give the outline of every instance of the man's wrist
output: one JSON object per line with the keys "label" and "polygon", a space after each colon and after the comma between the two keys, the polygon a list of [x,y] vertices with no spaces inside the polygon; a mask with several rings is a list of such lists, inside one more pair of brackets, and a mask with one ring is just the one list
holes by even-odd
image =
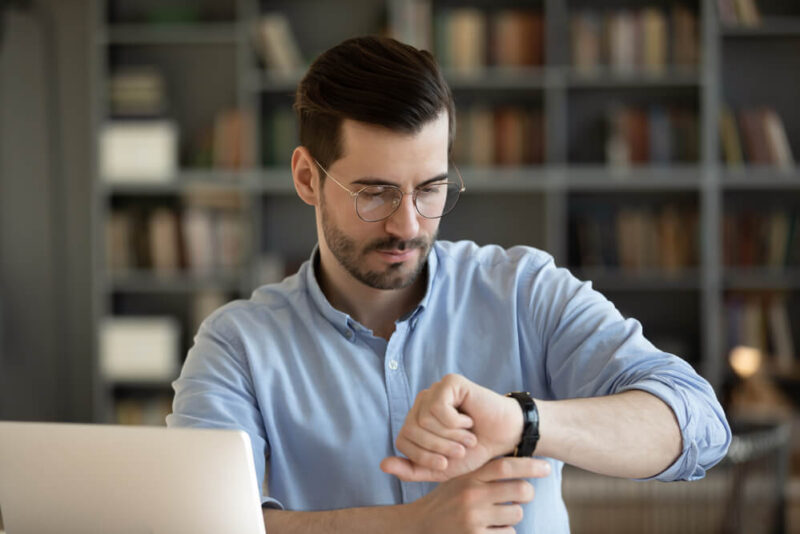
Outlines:
{"label": "man's wrist", "polygon": [[508,427],[511,431],[508,436],[508,440],[504,442],[504,447],[500,454],[505,455],[513,454],[520,442],[522,438],[524,426],[524,415],[520,404],[514,399],[504,395],[504,400],[508,406],[507,411],[509,415],[509,425]]}

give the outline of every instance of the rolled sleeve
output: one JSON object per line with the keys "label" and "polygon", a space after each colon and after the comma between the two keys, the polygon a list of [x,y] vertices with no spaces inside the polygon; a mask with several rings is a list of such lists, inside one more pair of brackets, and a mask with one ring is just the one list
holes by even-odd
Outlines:
{"label": "rolled sleeve", "polygon": [[595,397],[615,394],[634,389],[646,391],[664,401],[674,411],[682,437],[682,450],[678,459],[664,471],[651,478],[666,481],[698,479],[723,458],[731,442],[731,431],[723,411],[710,384],[683,359],[658,349],[646,339],[639,321],[624,318],[609,300],[593,289],[590,282],[581,282],[564,269],[557,269],[550,260],[543,265],[533,286],[531,306],[534,324],[539,324],[546,356],[546,371],[553,398]]}
{"label": "rolled sleeve", "polygon": [[[657,376],[623,387],[620,391],[635,390],[645,391],[657,397],[667,404],[676,416],[682,437],[682,452],[673,464],[659,474],[642,480],[674,481],[679,480],[695,480],[703,478],[708,470],[719,462],[725,456],[731,441],[731,431],[723,412],[710,385],[702,377],[689,375],[675,376],[673,372],[664,376]],[[686,379],[697,378],[687,384]]]}
{"label": "rolled sleeve", "polygon": [[[178,379],[173,382],[174,391],[173,412],[167,418],[167,427],[187,427],[243,430],[250,436],[257,481],[260,485],[264,478],[266,459],[269,453],[269,446],[253,386],[244,348],[238,343],[230,321],[219,313],[204,322],[197,334]],[[282,507],[279,501],[262,495],[262,500],[271,507]]]}

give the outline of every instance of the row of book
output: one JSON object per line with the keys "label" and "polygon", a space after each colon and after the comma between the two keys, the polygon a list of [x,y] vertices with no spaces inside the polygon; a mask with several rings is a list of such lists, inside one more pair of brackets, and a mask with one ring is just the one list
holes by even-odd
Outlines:
{"label": "row of book", "polygon": [[618,269],[628,273],[638,273],[657,270],[671,275],[698,265],[698,219],[696,210],[668,204],[658,208],[600,207],[584,210],[572,217],[570,228],[570,255],[572,264],[584,268],[599,268]]}
{"label": "row of book", "polygon": [[116,399],[114,403],[114,416],[116,424],[125,425],[166,426],[166,418],[172,411],[172,395],[160,394],[152,397],[145,397],[139,396]]}
{"label": "row of book", "polygon": [[727,344],[729,349],[741,346],[757,349],[766,360],[770,369],[779,373],[792,373],[797,367],[797,355],[794,334],[792,328],[793,321],[790,315],[788,298],[785,294],[754,292],[728,295],[725,304],[725,320]]}
{"label": "row of book", "polygon": [[203,193],[193,192],[187,194],[182,206],[162,206],[151,208],[140,206],[114,208],[110,214],[107,230],[107,264],[110,272],[122,274],[134,270],[147,270],[159,275],[174,275],[182,271],[202,276],[235,271],[241,266],[247,252],[248,235],[241,209],[241,199],[239,195],[216,192]]}
{"label": "row of book", "polygon": [[660,106],[652,106],[648,108],[634,107],[615,107],[610,110],[608,116],[608,131],[605,148],[607,163],[614,167],[627,167],[632,165],[651,164],[663,165],[672,163],[697,162],[699,157],[699,127],[696,111],[683,108],[667,108]]}
{"label": "row of book", "polygon": [[775,269],[790,267],[800,267],[800,210],[777,210],[769,212],[760,212],[749,210],[725,214],[723,218],[723,255],[725,265],[743,267],[769,267]]}
{"label": "row of book", "polygon": [[539,164],[543,163],[545,146],[544,119],[541,109],[503,106],[494,108],[479,106],[463,108],[457,114],[457,130],[453,150],[453,155],[456,162],[463,165],[480,166],[514,166]]}
{"label": "row of book", "polygon": [[762,20],[760,11],[757,4],[756,0],[717,0],[717,5],[720,19],[722,23],[728,26],[733,26],[756,27],[760,25]]}
{"label": "row of book", "polygon": [[577,71],[584,74],[592,74],[605,67],[622,74],[641,72],[657,74],[664,73],[668,67],[696,67],[699,61],[699,37],[697,15],[683,5],[675,4],[669,13],[658,7],[649,7],[637,10],[626,9],[603,11],[586,9],[573,14],[570,22],[572,62]]}
{"label": "row of book", "polygon": [[727,165],[735,167],[745,164],[770,165],[786,170],[794,168],[793,152],[781,117],[774,109],[766,107],[741,109],[737,112],[724,107],[720,116],[720,127],[722,158]]}
{"label": "row of book", "polygon": [[542,14],[538,11],[514,9],[490,11],[476,7],[459,7],[450,9],[443,9],[434,13],[434,48],[439,62],[444,69],[461,74],[478,74],[488,66],[505,67],[529,67],[542,65],[544,61],[544,31]]}
{"label": "row of book", "polygon": [[196,135],[193,145],[188,149],[190,165],[196,168],[211,168],[223,170],[241,170],[254,167],[256,162],[254,139],[255,126],[251,112],[236,108],[228,108],[217,112],[212,124],[202,130]]}

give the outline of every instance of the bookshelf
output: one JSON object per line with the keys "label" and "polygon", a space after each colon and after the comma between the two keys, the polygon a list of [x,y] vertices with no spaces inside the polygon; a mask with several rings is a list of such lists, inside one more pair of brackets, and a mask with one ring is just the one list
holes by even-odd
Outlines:
{"label": "bookshelf", "polygon": [[[115,107],[107,88],[116,73],[132,67],[154,67],[161,75],[167,102],[165,115],[180,131],[177,168],[157,181],[107,180],[98,167],[95,191],[95,316],[98,327],[107,316],[171,316],[181,325],[178,359],[187,352],[200,314],[219,302],[248,295],[257,286],[293,271],[308,255],[316,240],[313,213],[295,196],[287,162],[296,138],[290,110],[292,93],[307,64],[321,51],[353,35],[389,32],[413,44],[431,47],[442,60],[456,100],[460,127],[455,156],[468,187],[457,209],[442,221],[441,238],[544,248],[581,278],[592,280],[625,314],[639,318],[652,341],[687,358],[718,389],[728,379],[726,308],[731,292],[783,291],[795,341],[800,344],[800,265],[790,263],[778,269],[725,263],[724,221],[752,203],[762,210],[795,211],[800,203],[800,171],[771,164],[727,163],[717,126],[724,109],[770,108],[781,120],[791,152],[800,157],[800,115],[792,94],[800,79],[800,9],[789,1],[758,1],[764,23],[754,26],[721,24],[717,0],[612,0],[599,7],[589,0],[349,0],[334,3],[317,0],[209,0],[201,3],[122,0],[97,0],[95,129],[98,152],[104,125]],[[172,210],[182,234],[186,207],[197,190],[238,198],[235,214],[242,253],[234,270],[199,273],[184,257],[172,271],[156,272],[146,264],[109,271],[106,229],[119,210]],[[142,412],[155,413],[169,379],[151,383],[105,379],[97,367],[97,420],[113,421],[120,401],[124,420],[136,419],[135,402],[150,402]],[[601,42],[605,22],[629,36],[640,18],[652,37],[637,57],[631,40],[618,39],[594,57],[577,57],[576,23],[589,27],[585,42]],[[587,262],[586,258],[630,240],[648,245],[649,254],[636,264],[613,257]],[[270,57],[262,29],[278,34],[287,22],[298,53]],[[519,33],[523,27],[528,55],[516,51],[514,41],[491,47],[491,35]],[[220,148],[213,132],[230,127],[241,143]],[[605,237],[578,237],[597,219],[610,226]],[[214,162],[213,149],[236,152],[237,158]],[[474,137],[468,132],[484,130],[502,137]],[[241,113],[225,122],[220,115],[232,109]],[[262,17],[266,13],[283,15],[267,25]],[[473,36],[461,45],[452,32]]]}

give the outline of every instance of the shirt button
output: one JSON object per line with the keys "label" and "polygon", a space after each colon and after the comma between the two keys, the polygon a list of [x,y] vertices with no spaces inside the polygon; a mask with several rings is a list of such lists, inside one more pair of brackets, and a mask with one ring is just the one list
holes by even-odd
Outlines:
{"label": "shirt button", "polygon": [[352,331],[351,330],[347,330],[345,334],[345,336],[348,340],[352,340],[352,339],[354,335]]}
{"label": "shirt button", "polygon": [[389,365],[390,370],[392,370],[393,371],[398,369],[398,363],[397,361],[393,359],[394,360],[390,360]]}

